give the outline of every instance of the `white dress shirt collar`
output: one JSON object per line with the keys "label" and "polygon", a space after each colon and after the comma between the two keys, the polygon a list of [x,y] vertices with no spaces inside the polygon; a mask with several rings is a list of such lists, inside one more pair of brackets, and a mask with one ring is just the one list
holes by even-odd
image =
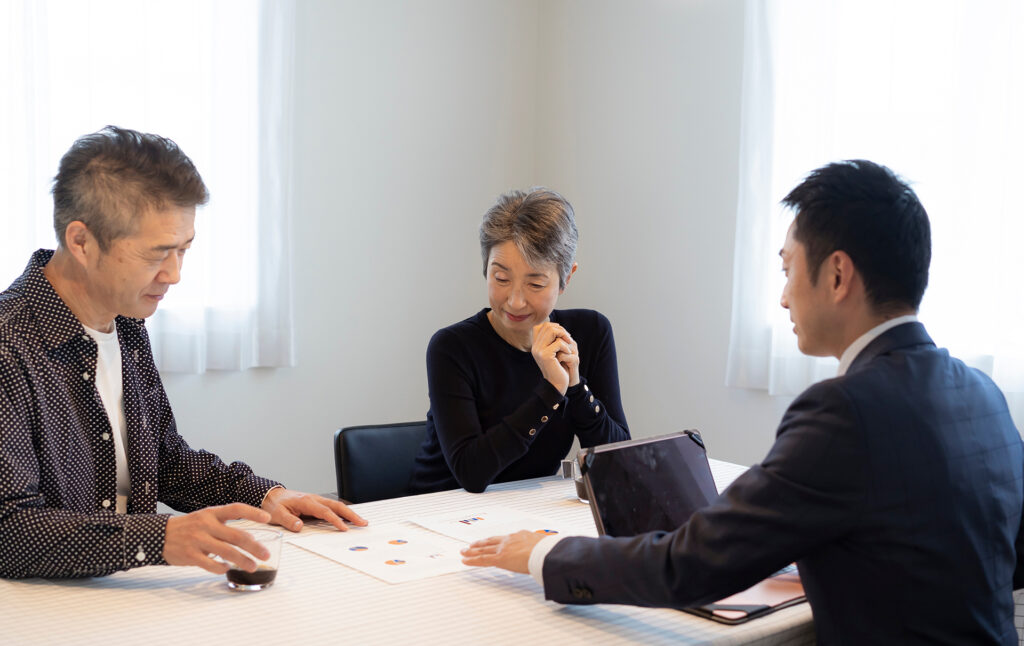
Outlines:
{"label": "white dress shirt collar", "polygon": [[859,337],[845,349],[841,356],[837,376],[841,376],[845,375],[850,366],[859,354],[876,338],[888,330],[901,324],[918,321],[917,315],[911,314],[888,320],[876,326]]}

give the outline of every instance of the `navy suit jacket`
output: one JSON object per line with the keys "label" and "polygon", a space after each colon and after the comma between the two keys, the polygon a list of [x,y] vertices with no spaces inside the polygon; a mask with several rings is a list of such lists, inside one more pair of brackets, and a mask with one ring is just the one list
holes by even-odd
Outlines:
{"label": "navy suit jacket", "polygon": [[900,643],[1017,644],[1012,589],[1024,586],[1024,448],[1001,393],[989,378],[936,348],[920,323],[907,323],[884,332],[860,353],[845,376],[813,384],[790,405],[778,429],[776,441],[763,462],[745,472],[710,506],[699,511],[680,529],[622,538],[567,538],[555,545],[542,567],[546,597],[564,603],[614,603],[681,608],[712,602],[746,588],[796,560],[813,613],[820,644]]}

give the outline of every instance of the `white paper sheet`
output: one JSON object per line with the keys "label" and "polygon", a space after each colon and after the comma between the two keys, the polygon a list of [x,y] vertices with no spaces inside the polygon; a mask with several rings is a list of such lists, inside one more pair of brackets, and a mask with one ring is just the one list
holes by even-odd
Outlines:
{"label": "white paper sheet", "polygon": [[410,521],[430,530],[468,543],[488,537],[514,533],[521,530],[527,530],[542,534],[558,534],[561,530],[557,521],[498,506],[486,506],[477,508],[468,508],[455,512],[432,516],[409,518]]}
{"label": "white paper sheet", "polygon": [[292,544],[363,572],[388,583],[401,583],[450,573],[467,569],[461,562],[459,551],[461,545],[407,524],[394,523],[364,527],[350,527],[349,531],[311,534],[290,539]]}

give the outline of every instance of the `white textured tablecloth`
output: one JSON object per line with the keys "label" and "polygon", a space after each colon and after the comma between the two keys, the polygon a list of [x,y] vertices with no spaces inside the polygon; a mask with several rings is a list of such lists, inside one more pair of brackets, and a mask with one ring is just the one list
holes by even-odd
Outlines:
{"label": "white textured tablecloth", "polygon": [[[147,567],[102,578],[55,581],[40,580],[0,581],[0,644],[200,645],[213,643],[262,644],[546,644],[553,646],[576,644],[810,644],[815,642],[810,609],[806,603],[738,626],[725,626],[677,611],[612,605],[562,606],[544,600],[541,589],[532,578],[491,569],[467,571],[393,586],[286,543],[283,548],[279,575],[273,587],[257,593],[232,592],[222,578],[197,568]],[[461,490],[355,505],[357,511],[372,522],[383,523],[473,506],[498,505],[558,519],[572,532],[595,535],[590,508],[576,500],[572,481],[551,478],[496,485],[483,494],[469,494]],[[745,469],[727,463],[711,461],[720,489]],[[336,531],[311,524],[302,531]]]}

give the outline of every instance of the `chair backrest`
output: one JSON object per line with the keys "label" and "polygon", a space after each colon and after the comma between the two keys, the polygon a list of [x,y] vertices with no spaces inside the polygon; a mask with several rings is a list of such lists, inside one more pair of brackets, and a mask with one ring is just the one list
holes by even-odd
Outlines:
{"label": "chair backrest", "polygon": [[341,499],[353,503],[357,503],[399,497],[407,494],[417,453],[426,436],[426,421],[415,422],[347,427],[335,431],[334,446],[338,494]]}

